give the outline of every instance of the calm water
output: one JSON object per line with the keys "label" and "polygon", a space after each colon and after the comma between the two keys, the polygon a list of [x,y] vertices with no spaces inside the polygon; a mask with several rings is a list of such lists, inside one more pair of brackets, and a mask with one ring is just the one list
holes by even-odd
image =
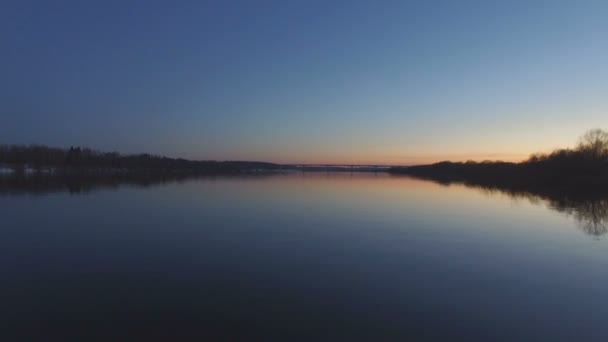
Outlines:
{"label": "calm water", "polygon": [[604,236],[608,205],[601,201],[573,205],[536,198],[516,197],[457,185],[445,186],[427,181],[377,174],[319,174],[200,179],[144,187],[129,185],[76,193],[50,187],[48,191],[14,188],[0,193],[0,261],[1,281],[0,332],[15,341],[90,340],[94,335],[108,341],[124,338],[223,340],[348,341],[456,340],[555,341],[605,341],[608,336],[608,241]]}

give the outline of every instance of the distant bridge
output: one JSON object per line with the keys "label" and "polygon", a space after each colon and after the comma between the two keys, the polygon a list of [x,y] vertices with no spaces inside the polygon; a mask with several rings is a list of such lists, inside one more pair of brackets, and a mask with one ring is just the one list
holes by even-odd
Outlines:
{"label": "distant bridge", "polygon": [[385,172],[390,168],[395,166],[391,165],[371,164],[291,164],[289,165],[284,165],[285,168],[302,171],[303,172]]}

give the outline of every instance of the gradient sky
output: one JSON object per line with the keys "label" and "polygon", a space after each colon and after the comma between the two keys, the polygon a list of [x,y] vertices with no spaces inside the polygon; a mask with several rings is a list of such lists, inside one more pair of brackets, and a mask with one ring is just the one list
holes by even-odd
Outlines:
{"label": "gradient sky", "polygon": [[571,146],[587,128],[608,128],[608,1],[258,1],[47,1],[3,0],[0,4],[0,143],[41,143],[54,146],[79,145],[128,153],[145,152],[199,159],[243,159],[281,162],[410,164],[441,160],[489,159],[518,160],[533,152]]}

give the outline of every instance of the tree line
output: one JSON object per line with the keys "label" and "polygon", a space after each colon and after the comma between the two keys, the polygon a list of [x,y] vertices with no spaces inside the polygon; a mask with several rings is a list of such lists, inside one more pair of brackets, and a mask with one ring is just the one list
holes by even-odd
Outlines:
{"label": "tree line", "polygon": [[0,164],[19,170],[26,168],[31,168],[39,171],[46,170],[115,170],[183,171],[192,172],[240,172],[254,170],[277,170],[280,166],[276,164],[261,162],[239,161],[197,161],[180,158],[174,158],[152,155],[144,153],[140,154],[124,155],[117,152],[103,152],[81,147],[71,147],[67,149],[57,148],[40,145],[0,145]]}
{"label": "tree line", "polygon": [[589,131],[582,136],[574,149],[558,149],[550,153],[538,153],[519,163],[495,161],[474,162],[476,161],[458,162],[445,161],[433,164],[391,168],[389,172],[400,174],[408,174],[424,178],[428,178],[445,182],[459,181],[472,183],[515,185],[520,185],[528,187],[549,185],[554,186],[603,185],[608,185],[608,132],[600,129],[595,129]]}

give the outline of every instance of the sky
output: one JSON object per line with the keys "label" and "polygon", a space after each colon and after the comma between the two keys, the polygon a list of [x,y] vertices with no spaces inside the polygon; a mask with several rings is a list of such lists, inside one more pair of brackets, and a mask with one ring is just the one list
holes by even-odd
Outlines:
{"label": "sky", "polygon": [[410,165],[444,160],[522,160],[530,154],[574,145],[580,135],[590,128],[608,128],[608,1],[287,1],[153,1],[48,1],[6,0],[0,1],[0,144],[44,144],[57,147],[84,146],[100,150],[127,153],[142,152],[195,159],[258,160],[286,163],[348,163]]}

